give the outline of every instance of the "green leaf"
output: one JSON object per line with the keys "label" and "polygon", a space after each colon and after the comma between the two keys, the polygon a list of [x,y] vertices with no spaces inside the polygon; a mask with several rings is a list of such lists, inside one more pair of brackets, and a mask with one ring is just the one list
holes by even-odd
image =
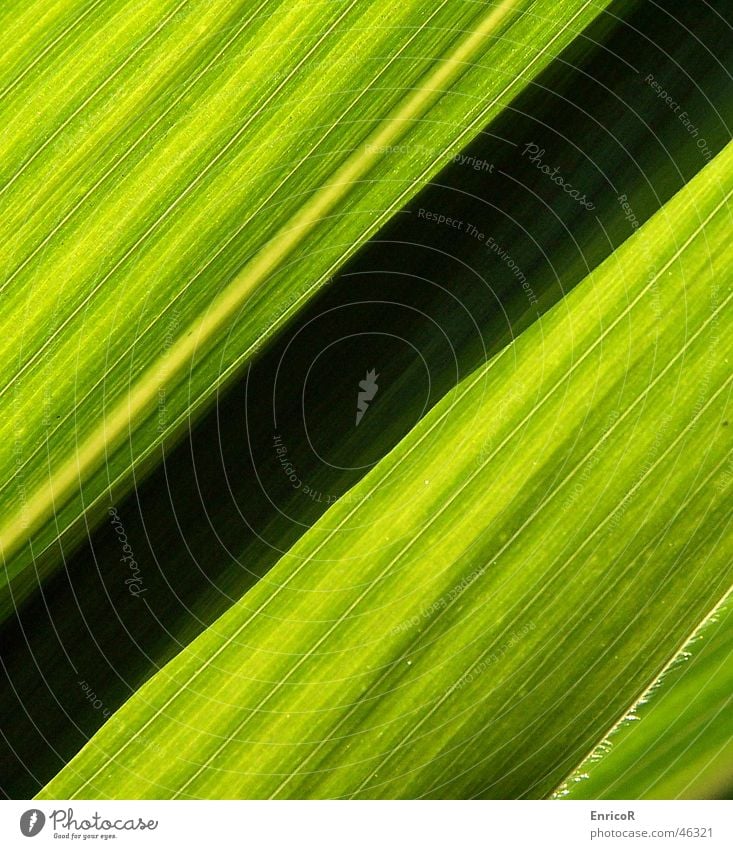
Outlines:
{"label": "green leaf", "polygon": [[[599,749],[575,774],[564,789],[568,798],[593,799],[643,799],[706,798],[725,797],[733,780],[733,743],[730,732],[730,713],[733,689],[733,624],[731,605],[729,601],[678,658],[628,719],[604,741]],[[727,471],[717,484],[729,492],[733,467],[729,466]]]}
{"label": "green leaf", "polygon": [[733,337],[722,330],[730,323],[733,282],[729,203],[733,186],[733,144],[560,304],[442,401],[385,460],[314,526],[258,585],[128,701],[39,797],[92,797],[544,796],[550,794],[626,713],[727,593],[733,580],[727,504],[719,483],[730,459],[729,399]]}
{"label": "green leaf", "polygon": [[508,0],[492,5],[457,2],[287,4],[215,0],[94,3],[70,0],[47,9],[38,1],[0,36],[3,59],[0,113],[4,128],[0,157],[0,218],[3,307],[0,349],[3,400],[10,412],[0,425],[2,479],[0,545],[5,567],[0,612],[4,617],[60,559],[54,541],[61,534],[68,548],[101,513],[106,493],[121,494],[159,458],[160,449],[182,433],[202,406],[369,236],[605,6],[605,2]]}
{"label": "green leaf", "polygon": [[[725,74],[732,48],[721,32],[717,6],[701,16],[695,7],[675,14],[674,27],[660,29],[658,7],[642,6],[621,21],[604,15],[391,221],[295,319],[229,389],[186,439],[133,495],[115,504],[135,556],[144,593],[134,597],[125,581],[133,574],[111,522],[104,522],[3,630],[2,740],[3,792],[14,798],[31,798],[78,751],[112,711],[241,596],[322,515],[328,504],[349,490],[460,379],[482,364],[567,292],[634,230],[617,196],[624,194],[641,223],[703,166],[705,158],[677,116],[643,80],[652,71],[694,115],[699,133],[716,152],[724,146],[733,114],[733,81]],[[528,141],[536,142],[595,203],[590,215],[522,155]],[[533,305],[516,274],[500,256],[463,229],[447,228],[420,216],[420,210],[439,210],[490,235],[524,272],[538,303]],[[366,370],[376,365],[381,375],[379,395],[358,427],[354,428],[355,390]],[[296,489],[284,474],[273,448],[274,432],[279,434],[302,484]]]}

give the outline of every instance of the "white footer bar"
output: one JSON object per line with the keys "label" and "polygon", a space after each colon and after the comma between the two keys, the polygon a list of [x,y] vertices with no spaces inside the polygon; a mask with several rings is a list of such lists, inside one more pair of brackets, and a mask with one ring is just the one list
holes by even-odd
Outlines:
{"label": "white footer bar", "polygon": [[717,801],[580,802],[576,801],[455,801],[438,802],[382,801],[366,802],[316,801],[192,801],[24,802],[0,802],[0,847],[88,845],[167,847],[255,847],[259,849],[403,849],[455,849],[459,847],[569,849],[577,847],[695,847],[702,849],[733,848],[733,802]]}

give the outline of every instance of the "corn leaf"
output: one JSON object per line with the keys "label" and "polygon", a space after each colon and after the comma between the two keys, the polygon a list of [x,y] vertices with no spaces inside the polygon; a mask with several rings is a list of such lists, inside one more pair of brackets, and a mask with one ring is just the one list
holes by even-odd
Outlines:
{"label": "corn leaf", "polygon": [[0,427],[0,550],[5,564],[0,611],[2,617],[63,559],[53,541],[60,537],[68,549],[102,513],[106,493],[120,494],[148,470],[214,393],[374,231],[604,7],[604,2],[504,0],[495,4],[456,2],[357,3],[353,0],[315,4],[161,0],[69,1],[6,5],[0,45],[0,117],[4,128],[0,151],[0,290],[3,294],[0,354],[4,415]]}
{"label": "corn leaf", "polygon": [[[572,288],[705,163],[705,155],[675,113],[643,80],[652,72],[682,101],[711,150],[724,146],[733,114],[733,83],[725,72],[732,50],[720,28],[721,4],[701,16],[694,7],[675,14],[674,29],[659,29],[659,8],[643,5],[623,20],[601,18],[470,145],[394,218],[290,324],[217,402],[216,406],[133,495],[114,504],[135,559],[123,560],[116,525],[104,522],[4,629],[0,691],[2,788],[11,797],[28,798],[36,793],[136,689],[256,582],[328,507],[364,475],[452,385],[495,353]],[[538,170],[522,151],[532,140],[595,202],[590,214]],[[374,365],[380,373],[379,395],[357,427],[353,425],[358,383]],[[273,444],[275,432],[287,450],[285,460],[294,466],[299,485],[290,482]],[[426,219],[424,210],[439,211],[464,224],[458,229]],[[467,231],[468,223],[493,239],[494,250]],[[613,163],[612,182],[599,163]]]}
{"label": "corn leaf", "polygon": [[733,144],[567,297],[504,351],[451,392],[342,502],[337,503],[249,593],[130,699],[39,797],[447,797],[528,797],[550,795],[631,707],[723,601],[733,581],[729,513],[721,481],[731,457],[729,409],[733,282],[729,203],[733,186]]}
{"label": "corn leaf", "polygon": [[[594,799],[621,799],[728,798],[733,784],[733,744],[730,733],[730,714],[733,697],[733,622],[730,600],[656,684],[635,709],[631,717],[612,733],[568,781],[562,792],[569,798]],[[729,468],[716,483],[729,491],[733,469]]]}

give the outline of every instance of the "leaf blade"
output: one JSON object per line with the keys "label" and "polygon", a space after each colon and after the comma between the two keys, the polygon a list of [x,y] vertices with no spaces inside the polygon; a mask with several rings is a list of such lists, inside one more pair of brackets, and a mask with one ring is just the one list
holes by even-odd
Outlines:
{"label": "leaf blade", "polygon": [[586,763],[581,765],[563,788],[563,796],[570,798],[617,799],[621,798],[666,799],[724,798],[730,781],[731,745],[727,716],[730,706],[731,615],[729,602],[706,625],[633,712],[633,721],[626,721],[613,731]]}
{"label": "leaf blade", "polygon": [[[252,591],[135,696],[41,794],[41,798],[122,793],[176,797],[345,796],[533,796],[549,794],[639,696],[731,587],[729,515],[715,482],[730,457],[730,444],[719,424],[729,402],[731,341],[718,332],[733,303],[729,240],[732,145],[576,290],[505,352],[454,391],[353,491],[358,507],[337,504]],[[687,453],[699,458],[697,466],[683,463]]]}
{"label": "leaf blade", "polygon": [[[154,122],[135,129],[152,135],[127,163],[130,145],[122,117],[112,110],[98,129],[83,125],[83,111],[117,75],[136,74],[127,109],[135,109],[152,98],[147,79],[152,67],[162,93],[175,77],[175,59],[186,50],[190,17],[175,19],[180,7],[164,0],[133,15],[122,1],[114,49],[84,55],[85,70],[100,65],[96,74],[79,73],[50,103],[41,147],[22,136],[25,114],[12,99],[5,107],[21,129],[7,144],[17,167],[5,199],[12,209],[14,179],[42,186],[62,155],[80,163],[104,133],[114,134],[120,146],[96,170],[71,172],[82,188],[60,220],[54,208],[70,187],[64,175],[52,183],[41,215],[31,215],[36,198],[14,211],[29,222],[2,256],[10,281],[3,368],[14,414],[3,426],[3,472],[12,485],[3,492],[0,544],[4,561],[3,616],[55,565],[54,552],[39,560],[33,551],[48,551],[58,536],[74,539],[84,512],[98,514],[106,493],[125,491],[133,472],[139,476],[214,392],[393,210],[436,170],[444,153],[480,127],[522,83],[515,71],[525,64],[535,72],[548,62],[547,48],[559,49],[601,6],[574,1],[561,25],[525,13],[524,3],[508,0],[484,11],[467,2],[460,10],[441,5],[408,35],[395,44],[374,22],[382,12],[379,5],[330,4],[328,17],[319,7],[273,14],[236,45],[243,66],[216,66],[218,78],[201,86],[195,102],[176,101],[170,118],[164,97]],[[312,126],[313,88],[333,101],[333,79],[317,69],[298,75],[312,56],[331,63],[350,43],[345,21],[371,38],[361,69],[369,106],[350,124],[336,97],[334,124]],[[515,54],[490,53],[502,75],[486,98],[465,97],[488,72],[488,66],[466,62],[509,25],[522,46]],[[310,135],[306,155],[288,172],[287,136],[276,132],[295,100]],[[19,101],[31,91],[44,100],[46,81],[64,78],[68,56],[60,54],[11,94]],[[380,148],[397,139],[407,140],[406,176],[394,185],[382,178],[391,171]],[[235,102],[245,122],[227,141],[228,120],[205,132],[214,106]],[[95,213],[74,224],[70,217],[96,186],[121,164]],[[304,46],[282,81],[268,76],[292,50],[288,36],[294,29]],[[202,291],[176,283],[202,261],[213,268]],[[256,33],[268,49],[276,42],[279,52],[268,66],[246,51]],[[430,145],[410,148],[417,118],[430,117]],[[43,298],[30,306],[22,281],[45,278]],[[396,94],[387,103],[382,92],[390,81],[414,90],[401,107]],[[63,395],[80,399],[56,427],[49,423]],[[253,172],[257,189],[232,198],[231,183]],[[234,220],[245,199],[254,207],[245,218],[247,237],[228,247],[244,226]],[[158,50],[147,54],[150,39],[171,21],[174,28]],[[422,3],[403,4],[395,14],[408,25]],[[377,63],[369,51],[389,50],[404,63]],[[333,214],[348,190],[350,213],[331,220],[322,217]],[[205,3],[208,26],[228,3]],[[156,287],[151,311],[146,274],[168,281]],[[206,259],[206,240],[196,235],[202,227],[218,249]],[[443,51],[444,65],[420,54],[431,48]],[[92,27],[80,34],[79,51],[97,34]],[[273,191],[268,170],[286,172]],[[259,81],[237,99],[244,78]],[[253,21],[262,6],[243,2]],[[137,323],[120,321],[120,309],[137,317]],[[98,325],[91,338],[83,331],[90,320]],[[271,278],[275,269],[298,284]],[[106,366],[100,380],[95,371],[102,355]],[[371,123],[379,128],[371,136],[360,128]],[[18,350],[32,352],[15,367]],[[194,155],[189,152],[196,137],[202,139]],[[321,186],[310,199],[312,180]],[[303,229],[314,232],[302,245]],[[174,170],[189,155],[188,167]],[[52,231],[35,244],[46,226]],[[71,82],[85,80],[80,92]],[[252,169],[253,148],[259,165]]]}

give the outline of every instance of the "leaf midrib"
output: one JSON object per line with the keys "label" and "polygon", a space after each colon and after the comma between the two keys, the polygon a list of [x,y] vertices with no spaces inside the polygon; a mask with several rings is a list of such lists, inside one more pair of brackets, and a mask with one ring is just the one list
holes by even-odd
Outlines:
{"label": "leaf midrib", "polygon": [[[287,576],[264,600],[260,607],[250,613],[231,635],[219,645],[216,651],[207,658],[206,662],[198,666],[193,675],[189,677],[185,684],[172,694],[156,712],[146,720],[144,724],[117,750],[117,755],[122,752],[142,734],[156,718],[162,714],[175,698],[212,664],[221,653],[236,640],[246,626],[252,622],[284,588],[288,586],[348,519],[356,511],[355,506],[339,524],[334,527],[324,538]],[[624,306],[612,323],[605,327],[601,336],[593,336],[593,342],[579,358],[573,360],[573,365],[562,376],[545,395],[543,399],[532,407],[530,413],[536,411],[569,376],[603,340],[619,322],[623,320],[644,295],[648,293],[657,281],[664,273],[688,248],[704,227],[708,223],[726,206],[733,195],[733,191],[729,191],[714,207],[702,221],[698,221],[693,231],[665,262],[644,285],[634,300]],[[484,369],[479,369],[476,377],[466,381],[466,386],[461,387],[462,391],[454,401],[459,400],[475,386],[479,380],[483,379],[511,348],[506,348],[490,363]],[[412,444],[402,457],[403,460],[416,448],[451,410],[446,403],[447,409],[429,427],[417,426],[424,431],[416,442]],[[733,380],[733,375],[714,394],[698,412],[693,420],[679,435],[677,441],[690,429],[708,407]],[[184,792],[186,787],[205,769],[207,765],[226,744],[225,742],[207,757],[206,762],[176,791],[176,795]],[[599,441],[568,474],[562,483],[554,488],[552,494],[540,504],[545,505],[560,489],[600,443]],[[319,646],[331,631],[329,631],[314,646],[310,646],[307,652],[302,655],[300,661],[292,667],[289,674],[293,673],[308,657],[312,656]],[[260,710],[281,686],[287,682],[287,677],[279,681],[277,685],[264,696],[252,710],[256,711]],[[718,304],[715,314],[707,318],[702,326],[707,327],[717,313],[733,299],[732,292],[725,301]],[[693,337],[688,339],[681,351],[677,352],[673,360],[676,361],[701,333],[697,332]],[[89,777],[81,787],[76,790],[75,794],[82,792],[84,787],[91,783],[104,767],[100,767],[94,774]],[[406,549],[401,549],[399,553],[374,580],[374,584],[378,583],[381,576],[387,572],[396,558],[402,555]],[[432,711],[419,722],[415,730],[437,709],[448,694],[435,705]],[[653,385],[653,382],[636,399],[631,406],[635,406],[647,393]],[[383,484],[385,477],[389,476],[398,466],[393,465],[379,481],[379,486]],[[506,440],[494,450],[488,459],[484,461],[484,465],[500,450]],[[640,233],[632,237],[637,244],[647,234]],[[347,609],[341,616],[331,630],[349,614]],[[516,432],[529,417],[529,413],[519,425],[515,427],[512,433]],[[370,587],[351,605],[350,609],[364,597],[365,593],[369,591]],[[733,154],[733,146],[726,152],[729,159]],[[605,264],[609,264],[615,261],[615,257],[611,257]],[[660,375],[657,375],[657,380],[669,369],[665,368]],[[623,495],[620,505],[628,496],[628,492]],[[381,769],[386,761],[383,760],[377,769]],[[495,553],[495,557],[500,556],[501,550]],[[658,466],[659,459],[651,468]],[[234,730],[235,735],[241,724]],[[531,520],[527,520],[523,526],[527,524]],[[664,211],[658,215],[665,215]],[[411,539],[409,546],[415,539]],[[641,483],[637,481],[636,487]],[[502,548],[506,548],[508,542]]]}
{"label": "leaf midrib", "polygon": [[[303,207],[292,223],[276,234],[231,283],[205,316],[191,327],[168,352],[166,364],[169,383],[184,369],[192,357],[226,324],[252,293],[282,262],[289,252],[348,192],[351,184],[363,176],[380,157],[379,148],[397,140],[413,120],[442,94],[442,88],[458,76],[480,46],[496,32],[518,5],[521,0],[505,0],[486,14],[480,23],[424,81],[405,102],[365,144],[359,155],[346,160],[335,173],[331,186],[316,193],[310,203]],[[75,455],[56,472],[48,487],[36,492],[0,531],[0,549],[8,559],[49,513],[69,496],[77,482],[91,471],[105,454],[123,438],[126,430],[156,399],[159,386],[159,363],[154,363],[137,383],[127,398],[122,399],[78,449]],[[275,326],[282,326],[339,263],[335,261],[331,268],[314,283],[279,319]],[[485,113],[513,85],[509,82],[502,92],[491,99],[481,112],[461,133],[456,144],[472,132]],[[589,0],[564,25],[531,61],[536,62],[587,7]],[[372,225],[362,238],[374,232],[409,193],[407,188]],[[242,354],[230,368],[219,376],[214,388],[222,384],[251,352],[252,347]],[[167,434],[175,433],[181,420],[190,420],[190,410],[168,429]],[[440,157],[436,157],[415,182],[423,178]],[[150,454],[164,438],[165,434],[145,453]]]}

